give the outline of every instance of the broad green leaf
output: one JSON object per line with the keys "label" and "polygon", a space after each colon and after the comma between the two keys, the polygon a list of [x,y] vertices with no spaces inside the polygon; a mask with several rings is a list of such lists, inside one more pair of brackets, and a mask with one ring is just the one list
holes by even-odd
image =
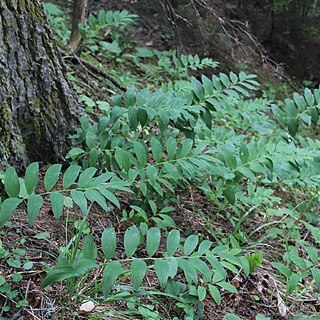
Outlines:
{"label": "broad green leaf", "polygon": [[239,74],[239,79],[240,81],[244,81],[247,77],[247,76],[245,72],[241,71]]}
{"label": "broad green leaf", "polygon": [[176,276],[178,269],[178,263],[177,258],[171,257],[172,258],[167,258],[166,260],[169,266],[169,277],[174,278]]}
{"label": "broad green leaf", "polygon": [[199,301],[203,301],[205,299],[207,292],[205,287],[201,286],[200,285],[197,289],[197,292]]}
{"label": "broad green leaf", "polygon": [[296,91],[293,95],[294,102],[295,102],[298,107],[300,111],[304,111],[306,107],[306,102],[303,96],[299,95]]}
{"label": "broad green leaf", "polygon": [[304,96],[310,108],[311,107],[314,105],[315,98],[314,100],[314,95],[313,95],[311,90],[309,88],[305,88],[304,92]]}
{"label": "broad green leaf", "polygon": [[128,114],[128,118],[130,126],[133,130],[136,130],[138,126],[138,122],[137,111],[138,109],[135,107],[129,106],[127,116]]}
{"label": "broad green leaf", "polygon": [[132,226],[127,229],[124,236],[124,245],[126,254],[129,259],[132,255],[133,255],[137,248],[139,244],[140,240],[140,234],[139,230],[136,226]]}
{"label": "broad green leaf", "polygon": [[42,196],[32,193],[28,199],[27,205],[28,219],[29,225],[33,225],[36,218],[41,208],[43,203],[43,199]]}
{"label": "broad green leaf", "polygon": [[205,99],[204,98],[205,95],[203,87],[200,81],[193,77],[192,76],[191,82],[193,91],[198,99],[201,101]]}
{"label": "broad green leaf", "polygon": [[212,118],[213,120],[210,110],[206,109],[201,112],[201,117],[204,122],[209,130],[213,129],[212,128]]}
{"label": "broad green leaf", "polygon": [[293,119],[289,119],[287,123],[288,129],[289,132],[292,137],[294,138],[298,130],[299,124],[299,120],[295,118],[291,118]]}
{"label": "broad green leaf", "polygon": [[227,166],[233,169],[237,168],[237,160],[235,156],[234,156],[232,152],[225,148],[223,150],[223,154],[224,160]]}
{"label": "broad green leaf", "polygon": [[25,184],[26,190],[29,195],[33,193],[38,183],[39,177],[39,163],[37,162],[33,162],[27,167],[25,175]]}
{"label": "broad green leaf", "polygon": [[189,178],[189,179],[194,178],[196,171],[196,167],[191,164],[187,161],[182,159],[179,159],[177,162],[181,167],[183,170],[184,175]]}
{"label": "broad green leaf", "polygon": [[250,97],[250,93],[245,89],[241,87],[238,85],[237,85],[233,87],[233,89],[240,93],[244,96],[246,97]]}
{"label": "broad green leaf", "polygon": [[228,313],[223,316],[227,319],[225,320],[241,320],[241,318],[234,314]]}
{"label": "broad green leaf", "polygon": [[311,108],[313,109],[309,109],[309,114],[311,115],[311,119],[313,124],[317,125],[319,118],[319,110],[315,108]]}
{"label": "broad green leaf", "polygon": [[[143,196],[146,196],[147,194],[148,189],[146,183],[142,182],[140,182],[138,186],[139,186],[139,190],[140,189]],[[156,185],[154,184],[151,186],[153,187]]]}
{"label": "broad green leaf", "polygon": [[52,269],[48,272],[46,276],[41,283],[41,288],[44,288],[54,283],[60,282],[73,277],[77,277],[74,268],[70,265],[65,265],[63,266],[58,266]]}
{"label": "broad green leaf", "polygon": [[53,192],[51,193],[50,194],[50,199],[53,213],[55,218],[58,219],[59,219],[63,210],[64,204],[65,196],[59,192]]}
{"label": "broad green leaf", "polygon": [[160,233],[160,229],[158,228],[153,227],[148,230],[147,237],[147,252],[149,257],[152,257],[158,249],[160,242],[161,235]]}
{"label": "broad green leaf", "polygon": [[190,261],[182,259],[179,259],[178,261],[178,265],[183,269],[186,280],[189,284],[193,283],[197,284],[198,282],[198,275],[196,269]]}
{"label": "broad green leaf", "polygon": [[205,257],[206,259],[210,264],[215,271],[215,272],[218,276],[216,280],[217,281],[219,281],[226,278],[226,272],[223,265],[222,264],[216,257],[210,255]]}
{"label": "broad green leaf", "polygon": [[112,190],[119,190],[130,193],[134,193],[128,188],[129,186],[128,182],[123,181],[119,180],[111,180],[113,181],[104,184],[105,187]]}
{"label": "broad green leaf", "polygon": [[181,175],[177,169],[177,167],[173,165],[173,164],[169,162],[165,162],[164,164],[164,168],[165,170],[168,174],[170,178],[177,182],[178,182]]}
{"label": "broad green leaf", "polygon": [[18,176],[15,169],[13,167],[9,167],[5,172],[4,177],[4,181],[5,189],[8,195],[13,198],[18,197],[20,192],[20,184]]}
{"label": "broad green leaf", "polygon": [[137,141],[133,141],[133,143],[134,151],[136,155],[138,160],[142,167],[145,167],[147,163],[147,152],[146,150],[141,143]]}
{"label": "broad green leaf", "polygon": [[184,66],[188,66],[189,63],[186,55],[182,55],[180,56],[181,62],[182,62]]}
{"label": "broad green leaf", "polygon": [[81,169],[81,167],[77,165],[71,165],[65,172],[63,178],[63,188],[65,189],[69,188],[72,184],[74,184],[78,176]]}
{"label": "broad green leaf", "polygon": [[305,113],[301,113],[300,112],[299,117],[306,125],[310,126],[312,121],[312,119],[311,115]]}
{"label": "broad green leaf", "polygon": [[289,278],[287,284],[287,290],[288,294],[290,294],[296,289],[298,284],[301,279],[301,276],[295,273],[292,273]]}
{"label": "broad green leaf", "polygon": [[124,96],[125,100],[126,106],[129,107],[133,106],[136,102],[136,91],[134,87],[130,87],[126,92]]}
{"label": "broad green leaf", "polygon": [[93,177],[97,171],[97,168],[92,167],[88,167],[90,168],[85,169],[80,175],[78,183],[78,187],[81,188],[85,188],[91,186],[93,178]]}
{"label": "broad green leaf", "polygon": [[120,203],[119,201],[113,193],[103,187],[99,187],[101,188],[98,188],[99,192],[109,201],[113,203],[116,207],[120,209]]}
{"label": "broad green leaf", "polygon": [[230,185],[228,185],[223,188],[222,192],[224,196],[231,204],[235,204],[236,201],[235,190],[234,186]]}
{"label": "broad green leaf", "polygon": [[152,137],[151,140],[151,150],[156,162],[158,163],[159,162],[162,160],[162,146],[160,142],[154,137]]}
{"label": "broad green leaf", "polygon": [[174,229],[170,231],[167,237],[167,244],[166,242],[167,254],[169,256],[173,256],[175,253],[180,243],[180,234],[179,230],[175,229]]}
{"label": "broad green leaf", "polygon": [[193,146],[193,140],[189,139],[186,139],[182,147],[181,146],[180,157],[183,158],[191,151],[191,150]]}
{"label": "broad green leaf", "polygon": [[85,191],[85,195],[89,201],[94,202],[95,202],[106,212],[110,211],[109,210],[109,207],[106,202],[105,197],[98,191],[94,189],[88,189]]}
{"label": "broad green leaf", "polygon": [[239,152],[240,158],[243,164],[246,164],[248,162],[249,158],[249,152],[247,146],[244,142],[241,142]]}
{"label": "broad green leaf", "polygon": [[241,265],[244,273],[248,276],[250,273],[250,265],[248,260],[244,257],[240,257],[239,260],[241,261]]}
{"label": "broad green leaf", "polygon": [[[88,117],[84,116],[81,116],[80,119],[80,123],[83,130],[84,128],[84,131],[88,130],[90,127],[90,123]],[[94,102],[91,103],[94,105]]]}
{"label": "broad green leaf", "polygon": [[154,268],[157,276],[159,280],[160,285],[163,289],[166,285],[168,280],[169,274],[169,266],[166,260],[162,260],[156,260],[155,263]]}
{"label": "broad green leaf", "polygon": [[233,84],[236,84],[238,81],[238,77],[234,72],[230,72],[230,78]]}
{"label": "broad green leaf", "polygon": [[87,131],[89,132],[86,132],[86,143],[89,149],[93,149],[95,147],[96,143],[96,138],[97,138],[95,133],[91,131]]}
{"label": "broad green leaf", "polygon": [[157,214],[158,210],[157,205],[153,200],[149,200],[148,203],[152,211],[152,212],[154,215]]}
{"label": "broad green leaf", "polygon": [[105,172],[107,173],[100,174],[98,177],[94,178],[94,183],[93,183],[96,188],[96,186],[98,187],[102,185],[114,177],[115,177],[115,176],[114,172]]}
{"label": "broad green leaf", "polygon": [[189,255],[194,251],[198,244],[199,237],[197,236],[199,235],[190,235],[185,241],[183,251],[184,251],[184,255],[188,256]]}
{"label": "broad green leaf", "polygon": [[201,78],[203,85],[204,91],[205,89],[205,94],[208,96],[212,96],[214,93],[213,89],[213,85],[210,79],[209,79],[204,75],[202,75]]}
{"label": "broad green leaf", "polygon": [[277,262],[272,262],[272,266],[274,267],[282,274],[287,278],[289,278],[291,276],[292,272],[287,266],[281,263]]}
{"label": "broad green leaf", "polygon": [[94,261],[90,259],[81,259],[79,260],[74,262],[73,265],[76,275],[76,276],[80,276],[85,274],[92,269],[98,267],[98,264]]}
{"label": "broad green leaf", "polygon": [[147,122],[148,118],[148,115],[145,109],[141,108],[139,108],[137,112],[137,117],[139,121],[141,126],[144,127]]}
{"label": "broad green leaf", "polygon": [[219,76],[221,81],[225,87],[229,87],[230,86],[230,82],[229,78],[226,74],[222,73],[220,73]]}
{"label": "broad green leaf", "polygon": [[221,264],[227,269],[233,272],[234,273],[238,273],[239,271],[235,266],[235,265],[226,261],[221,261]]}
{"label": "broad green leaf", "polygon": [[215,89],[219,91],[222,91],[222,85],[220,79],[220,78],[215,75],[213,75],[212,78],[212,82]]}
{"label": "broad green leaf", "polygon": [[139,174],[139,172],[140,171],[136,170],[130,168],[128,172],[128,180],[131,185],[136,179]]}
{"label": "broad green leaf", "polygon": [[121,53],[121,49],[117,43],[116,42],[110,43],[111,42],[100,41],[99,44],[102,48],[109,52],[117,54],[119,54]]}
{"label": "broad green leaf", "polygon": [[113,257],[115,251],[116,245],[116,236],[115,229],[112,227],[107,227],[103,232],[101,238],[101,247],[103,252],[106,259],[109,260]]}
{"label": "broad green leaf", "polygon": [[120,168],[122,168],[126,171],[128,171],[129,170],[131,165],[129,156],[128,152],[120,148],[116,148],[115,154],[115,158]]}
{"label": "broad green leaf", "polygon": [[19,178],[20,187],[19,198],[27,199],[29,195],[27,192],[25,185],[25,180],[21,178]]}
{"label": "broad green leaf", "polygon": [[211,241],[207,240],[203,240],[200,244],[197,252],[198,252],[199,255],[202,255],[206,253],[211,247],[213,243]]}
{"label": "broad green leaf", "polygon": [[84,216],[87,216],[88,212],[87,204],[87,200],[83,192],[76,190],[72,190],[71,193],[70,193],[73,200],[77,205],[81,211]]}
{"label": "broad green leaf", "polygon": [[151,57],[155,56],[154,55],[154,51],[149,48],[143,47],[136,47],[135,49],[137,52],[137,56],[144,58]]}
{"label": "broad green leaf", "polygon": [[57,182],[59,178],[59,176],[62,166],[61,164],[53,164],[55,165],[50,166],[47,171],[45,175],[44,182],[45,190],[48,192],[54,187]]}
{"label": "broad green leaf", "polygon": [[82,250],[83,257],[86,259],[95,260],[97,257],[97,248],[96,246],[92,235],[86,235],[86,236],[83,241]]}
{"label": "broad green leaf", "polygon": [[140,259],[134,259],[131,264],[132,276],[133,285],[136,290],[138,289],[141,284],[147,270],[147,265],[144,260]]}
{"label": "broad green leaf", "polygon": [[106,298],[107,298],[112,287],[120,274],[122,273],[123,269],[119,261],[112,261],[107,263],[106,267],[104,269],[102,283],[102,290],[105,297]]}
{"label": "broad green leaf", "polygon": [[210,269],[206,263],[199,258],[190,258],[189,260],[196,269],[201,273],[203,277],[203,281],[206,283],[210,282],[211,278],[211,273]]}
{"label": "broad green leaf", "polygon": [[151,165],[150,165],[146,167],[146,172],[148,176],[148,182],[153,186],[155,184],[157,176],[158,176],[158,170],[155,166]]}
{"label": "broad green leaf", "polygon": [[236,287],[229,283],[225,281],[220,281],[222,282],[218,282],[217,285],[226,290],[232,293],[234,293],[238,294],[238,291]]}
{"label": "broad green leaf", "polygon": [[210,284],[208,286],[210,294],[216,303],[216,304],[220,305],[221,303],[221,296],[220,292],[217,288],[217,287]]}
{"label": "broad green leaf", "polygon": [[166,146],[168,155],[168,159],[171,160],[173,160],[175,156],[177,149],[177,141],[172,137],[170,137],[167,141]]}
{"label": "broad green leaf", "polygon": [[98,17],[98,21],[100,25],[105,25],[107,23],[106,18],[106,11],[101,9],[99,12]]}
{"label": "broad green leaf", "polygon": [[311,271],[313,278],[314,278],[317,290],[320,291],[320,269],[316,268],[312,268]]}
{"label": "broad green leaf", "polygon": [[9,199],[5,199],[1,205],[0,214],[0,228],[3,227],[8,220],[12,213],[19,205],[22,201],[22,199],[14,198],[7,198]]}
{"label": "broad green leaf", "polygon": [[122,102],[123,98],[122,95],[118,94],[114,95],[113,95],[111,99],[112,101],[113,106],[116,107],[122,107]]}

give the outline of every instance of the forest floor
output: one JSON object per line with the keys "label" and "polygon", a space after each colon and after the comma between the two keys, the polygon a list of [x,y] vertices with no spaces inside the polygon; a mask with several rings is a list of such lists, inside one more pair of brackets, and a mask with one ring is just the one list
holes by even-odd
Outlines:
{"label": "forest floor", "polygon": [[[81,214],[72,209],[64,212],[59,221],[54,218],[49,200],[41,209],[34,226],[29,227],[26,207],[16,211],[5,233],[1,235],[2,247],[10,251],[10,255],[22,263],[33,263],[32,270],[26,270],[21,266],[16,266],[9,263],[0,267],[0,274],[9,280],[14,273],[23,276],[23,280],[18,282],[18,287],[13,279],[9,282],[27,302],[28,306],[18,309],[12,308],[9,316],[1,316],[1,320],[10,319],[28,320],[37,319],[136,319],[141,318],[120,313],[127,308],[125,303],[117,302],[104,304],[103,302],[97,304],[94,309],[88,312],[80,310],[85,301],[81,292],[71,293],[64,284],[55,284],[45,289],[39,288],[44,276],[44,265],[54,265],[60,248],[64,247],[69,239],[75,232],[75,221],[81,221]],[[292,315],[303,314],[313,314],[312,320],[320,319],[315,315],[320,313],[319,301],[309,291],[296,297],[286,297],[286,285],[280,281],[270,263],[280,258],[284,253],[282,246],[277,240],[264,242],[260,240],[265,236],[264,228],[258,229],[266,223],[258,212],[249,216],[243,224],[242,230],[246,231],[259,230],[247,245],[260,249],[263,253],[263,266],[259,268],[249,277],[242,273],[228,275],[228,280],[238,291],[237,293],[223,292],[221,296],[221,304],[218,306],[209,295],[203,302],[204,319],[223,319],[226,313],[235,313],[243,319],[253,320],[258,319],[309,319],[307,318],[292,318]],[[182,190],[178,192],[179,202],[171,215],[182,235],[187,236],[190,232],[201,234],[207,239],[216,242],[217,236],[221,239],[227,239],[234,226],[224,216],[217,207],[209,203],[206,197],[198,192],[189,193],[189,190]],[[123,243],[124,232],[130,224],[121,222],[121,212],[114,207],[109,213],[103,212],[99,206],[93,206],[87,224],[98,243],[104,229],[111,226],[117,231],[119,243]],[[171,310],[170,315],[161,312],[164,304],[170,310],[171,302],[164,299],[158,306],[163,319],[172,319],[175,311]],[[114,256],[120,259],[124,257],[124,248],[119,245]],[[125,195],[119,198],[123,210],[130,201]],[[158,283],[154,274],[147,274],[147,283]],[[314,241],[306,229],[303,240]],[[146,255],[143,248],[135,253],[137,257]],[[157,303],[144,296],[148,303],[157,307]],[[5,294],[1,294],[0,301],[8,303]],[[96,270],[93,276],[101,274],[102,270]],[[37,192],[43,191],[41,184]],[[23,252],[20,258],[18,251]]]}

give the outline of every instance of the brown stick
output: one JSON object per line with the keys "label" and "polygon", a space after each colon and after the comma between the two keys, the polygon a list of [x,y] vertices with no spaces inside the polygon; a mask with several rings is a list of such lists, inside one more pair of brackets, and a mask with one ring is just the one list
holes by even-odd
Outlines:
{"label": "brown stick", "polygon": [[70,39],[68,44],[68,48],[69,48],[71,52],[76,52],[81,40],[81,35],[79,29],[79,24],[85,22],[88,0],[74,0],[73,7],[72,27]]}

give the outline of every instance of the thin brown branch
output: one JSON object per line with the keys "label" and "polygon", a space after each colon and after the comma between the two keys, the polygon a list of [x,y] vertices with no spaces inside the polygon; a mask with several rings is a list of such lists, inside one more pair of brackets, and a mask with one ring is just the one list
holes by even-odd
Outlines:
{"label": "thin brown branch", "polygon": [[82,58],[75,55],[67,58],[71,58],[71,61],[74,60],[83,66],[106,79],[109,81],[116,87],[123,91],[126,91],[127,89],[119,83],[119,81],[98,67],[86,60]]}
{"label": "thin brown branch", "polygon": [[72,53],[75,52],[78,48],[81,41],[81,36],[79,28],[79,24],[85,22],[86,15],[88,3],[88,0],[74,0],[73,5],[72,26],[71,34],[69,42],[67,46]]}

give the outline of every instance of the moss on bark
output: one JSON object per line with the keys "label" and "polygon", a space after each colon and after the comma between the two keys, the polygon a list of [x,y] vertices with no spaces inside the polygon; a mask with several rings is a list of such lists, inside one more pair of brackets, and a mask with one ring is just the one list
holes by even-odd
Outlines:
{"label": "moss on bark", "polygon": [[52,35],[46,21],[42,6],[38,0],[33,1],[25,0],[0,0],[0,120],[0,171],[10,164],[22,169],[28,162],[36,161],[51,162],[58,161],[64,155],[68,140],[68,136],[76,128],[76,112],[77,102],[71,87],[65,76],[65,72],[60,54],[52,39]]}

